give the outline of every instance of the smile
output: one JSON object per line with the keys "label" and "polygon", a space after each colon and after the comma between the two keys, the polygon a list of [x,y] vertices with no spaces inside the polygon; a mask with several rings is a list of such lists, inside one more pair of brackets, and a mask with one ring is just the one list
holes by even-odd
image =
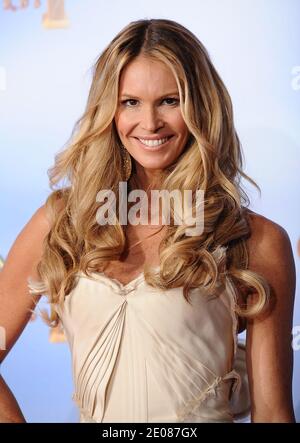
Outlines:
{"label": "smile", "polygon": [[139,138],[139,141],[147,146],[157,146],[162,144],[166,142],[170,137],[165,137],[165,138],[154,140],[148,140]]}
{"label": "smile", "polygon": [[168,143],[173,137],[174,136],[171,136],[156,140],[147,140],[138,138],[134,138],[140,143],[138,144],[147,150],[158,150],[163,147],[165,147]]}

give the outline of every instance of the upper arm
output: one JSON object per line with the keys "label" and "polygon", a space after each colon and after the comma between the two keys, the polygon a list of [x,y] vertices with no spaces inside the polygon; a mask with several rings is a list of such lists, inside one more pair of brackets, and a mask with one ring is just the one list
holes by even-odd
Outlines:
{"label": "upper arm", "polygon": [[[249,243],[249,269],[265,277],[270,286],[271,296],[271,307],[267,313],[247,322],[246,346],[248,375],[252,407],[251,416],[252,422],[286,422],[295,421],[292,400],[292,377],[293,365],[292,332],[293,313],[295,290],[295,265],[289,236],[283,228],[275,223],[263,217],[253,213],[250,217],[250,225],[252,233]],[[254,302],[256,297],[254,293],[248,298],[248,303]]]}
{"label": "upper arm", "polygon": [[8,352],[16,341],[28,322],[31,316],[30,310],[34,308],[40,297],[31,295],[29,291],[27,280],[29,276],[38,281],[38,276],[36,267],[41,258],[44,240],[50,228],[44,205],[33,214],[29,221],[17,236],[9,252],[6,260],[0,274],[0,323],[2,340],[3,342],[0,347],[0,362],[2,362]]}

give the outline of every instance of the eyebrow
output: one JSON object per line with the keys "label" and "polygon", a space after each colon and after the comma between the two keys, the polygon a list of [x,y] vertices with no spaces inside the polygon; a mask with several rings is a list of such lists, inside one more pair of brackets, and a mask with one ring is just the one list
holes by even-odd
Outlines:
{"label": "eyebrow", "polygon": [[[175,95],[179,96],[179,95],[178,91],[175,91],[167,93],[162,96],[158,97],[158,101],[159,100],[163,98],[167,97],[171,95]],[[120,96],[124,98],[124,97],[138,99],[141,99],[133,94],[125,93],[121,94]]]}

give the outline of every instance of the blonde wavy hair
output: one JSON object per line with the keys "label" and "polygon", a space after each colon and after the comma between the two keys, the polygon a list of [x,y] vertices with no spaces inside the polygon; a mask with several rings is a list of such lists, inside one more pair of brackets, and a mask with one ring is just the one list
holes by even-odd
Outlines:
{"label": "blonde wavy hair", "polygon": [[[235,310],[238,315],[251,319],[262,312],[268,303],[270,292],[268,284],[263,277],[249,270],[246,241],[250,234],[250,228],[247,219],[249,200],[241,185],[242,176],[260,190],[256,183],[242,171],[242,155],[240,142],[234,127],[232,103],[227,90],[214,67],[204,46],[189,30],[174,21],[162,19],[135,20],[121,30],[101,54],[94,65],[92,82],[85,111],[75,126],[67,146],[56,155],[54,165],[48,171],[52,191],[46,201],[46,208],[52,228],[45,239],[43,254],[37,268],[42,284],[39,293],[47,293],[51,309],[49,324],[56,327],[59,319],[54,305],[62,305],[66,296],[76,285],[76,277],[79,271],[89,275],[103,269],[109,261],[119,259],[127,246],[126,233],[119,221],[114,225],[98,225],[96,215],[99,206],[95,198],[100,189],[110,189],[115,191],[118,205],[118,187],[123,178],[121,144],[114,122],[118,101],[119,78],[124,67],[138,56],[142,55],[165,63],[174,74],[179,90],[181,112],[191,135],[184,150],[175,163],[163,171],[160,185],[163,190],[204,190],[204,232],[198,236],[185,236],[185,225],[167,225],[165,236],[159,245],[160,273],[155,273],[146,265],[144,271],[146,282],[154,287],[163,289],[183,287],[183,294],[187,301],[190,289],[201,286],[210,292],[215,290],[227,280],[231,282],[236,295],[242,293],[245,289],[256,293],[257,301],[249,307],[245,299],[241,305],[236,303]],[[171,222],[175,216],[171,206]]]}

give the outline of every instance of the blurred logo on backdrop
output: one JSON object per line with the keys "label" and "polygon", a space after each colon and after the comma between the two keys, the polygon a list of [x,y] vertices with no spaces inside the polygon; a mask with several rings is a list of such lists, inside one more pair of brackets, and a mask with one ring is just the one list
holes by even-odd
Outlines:
{"label": "blurred logo on backdrop", "polygon": [[29,0],[21,0],[17,1],[9,0],[3,0],[3,9],[7,11],[11,11],[15,12],[19,10],[24,10],[29,7],[31,3],[34,9],[41,8],[43,2],[45,3],[47,9],[42,18],[42,26],[47,29],[56,29],[69,27],[70,23],[65,13],[65,9],[64,0],[48,0],[44,2],[37,0],[30,2]]}

